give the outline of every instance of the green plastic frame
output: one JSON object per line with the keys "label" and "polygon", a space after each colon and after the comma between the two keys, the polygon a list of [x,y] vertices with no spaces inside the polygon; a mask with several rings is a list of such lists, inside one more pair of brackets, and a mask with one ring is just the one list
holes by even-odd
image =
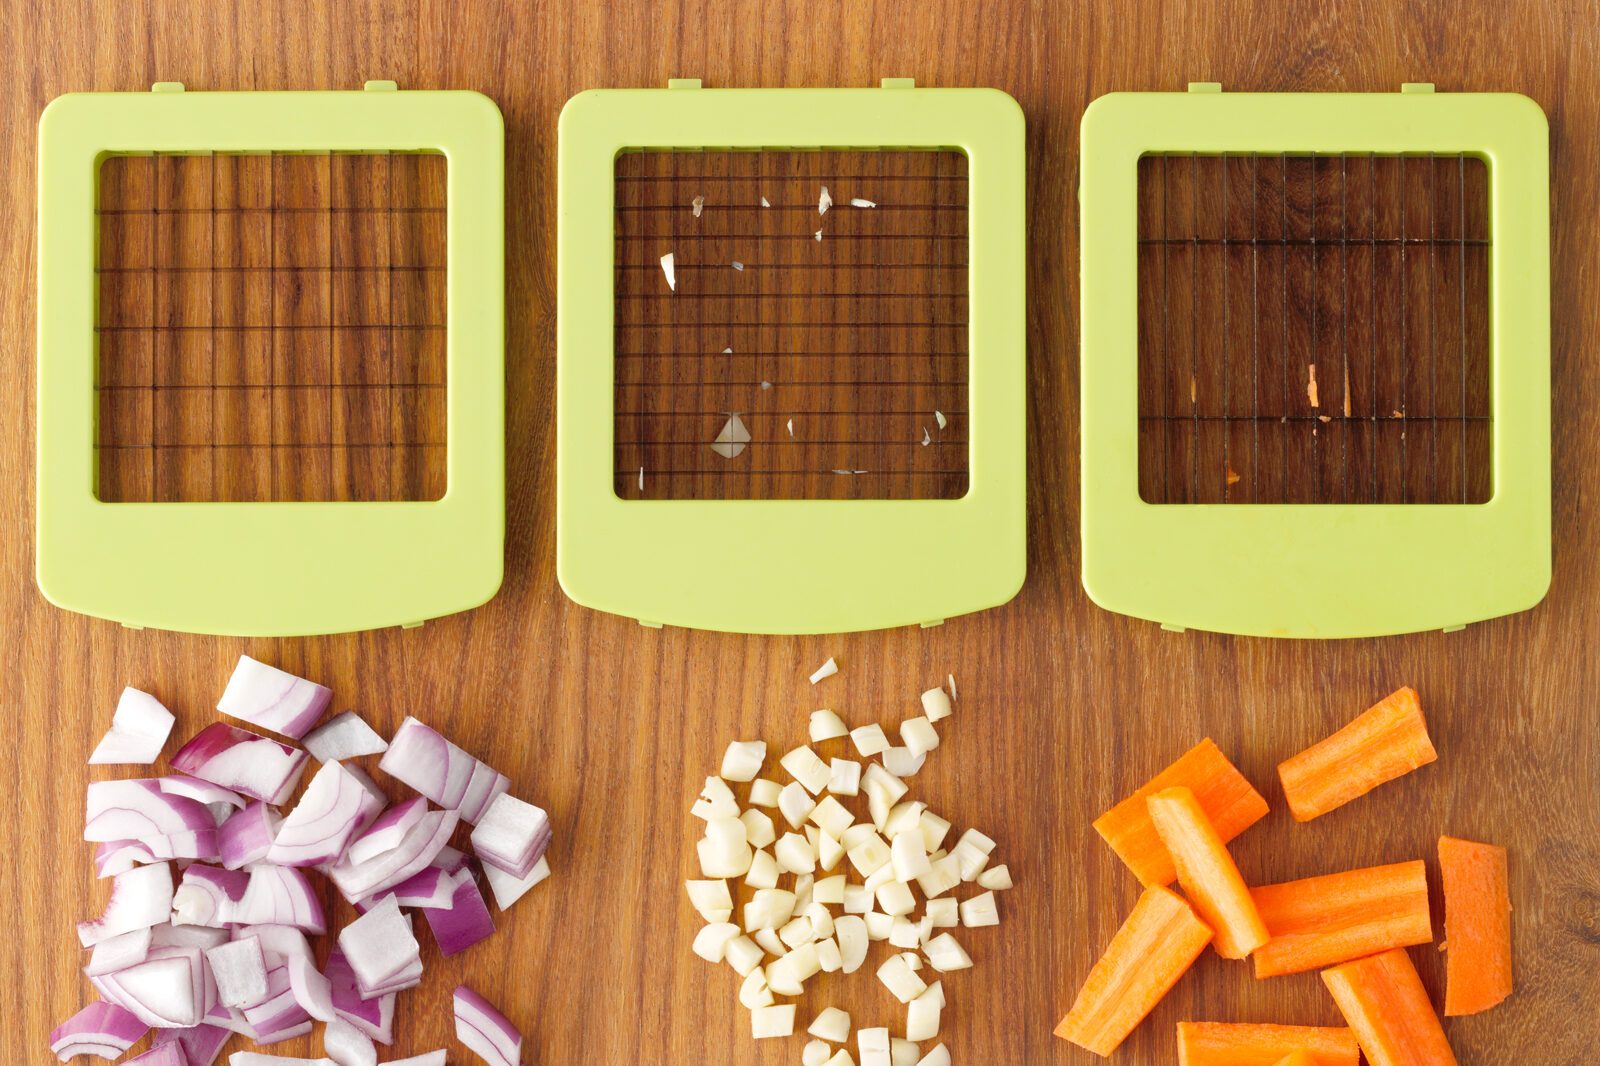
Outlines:
{"label": "green plastic frame", "polygon": [[[1406,86],[1400,94],[1230,94],[1207,84],[1183,93],[1117,93],[1096,99],[1082,119],[1081,268],[1082,357],[1081,372],[1083,584],[1093,600],[1107,609],[1181,628],[1263,636],[1337,638],[1445,629],[1530,608],[1547,592],[1551,571],[1548,127],[1543,111],[1528,98],[1513,94],[1434,94],[1430,85]],[[1161,505],[1142,502],[1137,485],[1136,165],[1144,153],[1177,152],[1474,153],[1489,167],[1490,293],[1493,496],[1478,505]]]}
{"label": "green plastic frame", "polygon": [[[715,630],[769,633],[845,632],[933,622],[1004,603],[1017,593],[1025,576],[1025,133],[1022,112],[1008,94],[988,89],[919,89],[893,79],[879,89],[709,90],[690,80],[657,90],[596,90],[577,95],[566,104],[560,123],[558,274],[558,420],[557,569],[565,593],[581,604],[646,622]],[[788,146],[954,148],[967,153],[969,170],[970,489],[956,500],[621,500],[612,489],[614,160],[626,148],[705,147],[736,149]]]}
{"label": "green plastic frame", "polygon": [[[408,625],[482,604],[497,591],[502,577],[504,517],[503,121],[497,107],[481,94],[458,91],[394,91],[393,82],[372,82],[365,91],[195,93],[165,82],[150,93],[70,94],[52,101],[40,119],[38,294],[37,583],[57,606],[134,626],[229,635],[305,635]],[[95,493],[96,189],[99,161],[110,153],[436,150],[448,156],[447,491],[437,502],[104,503]]]}

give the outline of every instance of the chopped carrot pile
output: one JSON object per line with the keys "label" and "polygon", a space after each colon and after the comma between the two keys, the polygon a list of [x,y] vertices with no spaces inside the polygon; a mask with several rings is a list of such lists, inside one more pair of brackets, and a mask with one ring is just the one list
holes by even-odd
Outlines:
{"label": "chopped carrot pile", "polygon": [[1055,1035],[1102,1056],[1110,1056],[1200,955],[1214,934],[1179,895],[1159,885],[1147,888],[1090,973],[1070,1010],[1054,1030]]}
{"label": "chopped carrot pile", "polygon": [[1438,756],[1429,738],[1416,691],[1404,686],[1365,712],[1337,732],[1278,765],[1279,774],[1293,816],[1302,823],[1329,812],[1402,775],[1434,761]]}
{"label": "chopped carrot pile", "polygon": [[1271,939],[1253,954],[1256,977],[1263,978],[1321,968],[1393,948],[1430,943],[1432,935],[1425,867],[1421,860],[1342,872],[1252,888],[1251,895]]}
{"label": "chopped carrot pile", "polygon": [[1323,970],[1322,979],[1352,1030],[1371,1066],[1456,1066],[1456,1060],[1411,959],[1402,947]]}
{"label": "chopped carrot pile", "polygon": [[1279,1060],[1274,1066],[1317,1066],[1317,1060],[1306,1051],[1297,1049]]}
{"label": "chopped carrot pile", "polygon": [[1152,794],[1147,801],[1152,821],[1175,866],[1179,884],[1199,916],[1215,931],[1213,945],[1221,957],[1241,960],[1268,941],[1269,933],[1229,852],[1189,787],[1175,787]]}
{"label": "chopped carrot pile", "polygon": [[1264,798],[1223,754],[1211,738],[1206,738],[1094,822],[1094,827],[1145,886],[1171,884],[1177,872],[1149,816],[1147,797],[1166,788],[1185,787],[1191,790],[1224,844],[1267,815],[1268,805]]}
{"label": "chopped carrot pile", "polygon": [[1477,1013],[1501,1003],[1512,991],[1511,948],[1511,907],[1509,898],[1507,853],[1502,847],[1444,836],[1437,842],[1444,893],[1446,965],[1445,1015],[1451,1016]]}
{"label": "chopped carrot pile", "polygon": [[1319,1027],[1252,1023],[1180,1022],[1177,1027],[1178,1066],[1276,1066],[1290,1056],[1298,1054],[1305,1066],[1358,1066],[1359,1050],[1354,1031],[1343,1027]]}

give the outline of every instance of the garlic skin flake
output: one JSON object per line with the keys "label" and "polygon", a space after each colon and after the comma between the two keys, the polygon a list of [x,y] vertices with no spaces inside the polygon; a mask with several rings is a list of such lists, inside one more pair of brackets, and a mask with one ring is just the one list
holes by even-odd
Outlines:
{"label": "garlic skin flake", "polygon": [[828,187],[825,185],[821,187],[818,210],[819,216],[825,215],[833,203]]}
{"label": "garlic skin flake", "polygon": [[669,289],[675,292],[676,287],[675,264],[675,254],[670,252],[663,255],[659,260]]}

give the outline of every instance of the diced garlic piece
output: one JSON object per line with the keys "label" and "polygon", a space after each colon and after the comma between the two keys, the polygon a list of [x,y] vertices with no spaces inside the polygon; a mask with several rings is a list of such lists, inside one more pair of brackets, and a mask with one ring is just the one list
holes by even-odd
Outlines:
{"label": "diced garlic piece", "polygon": [[815,802],[804,786],[797,782],[792,782],[781,789],[777,806],[792,828],[798,829],[802,827],[815,806]]}
{"label": "diced garlic piece", "polygon": [[757,809],[748,809],[740,815],[740,821],[746,826],[747,841],[752,847],[762,848],[773,843],[776,838],[774,826],[770,817]]}
{"label": "diced garlic piece", "polygon": [[891,861],[867,877],[863,886],[875,893],[880,886],[895,881],[894,869]]}
{"label": "diced garlic piece", "polygon": [[818,866],[824,872],[833,871],[844,856],[845,852],[842,844],[828,833],[822,833],[819,838],[817,846]]}
{"label": "diced garlic piece", "polygon": [[814,904],[833,905],[843,905],[846,878],[844,874],[839,874],[816,880],[813,890],[812,899]]}
{"label": "diced garlic piece", "polygon": [[874,892],[862,885],[847,884],[844,891],[843,907],[846,914],[865,915],[871,911],[874,900]]}
{"label": "diced garlic piece", "polygon": [[787,833],[775,844],[774,853],[780,871],[802,874],[813,874],[815,867],[815,853],[806,837],[793,833]]}
{"label": "diced garlic piece", "polygon": [[821,1040],[812,1040],[807,1043],[802,1051],[802,1066],[823,1066],[831,1056],[832,1049],[829,1044]]}
{"label": "diced garlic piece", "polygon": [[721,777],[727,781],[746,782],[753,780],[759,772],[765,759],[767,746],[765,741],[736,742],[730,743],[725,752],[721,767]]}
{"label": "diced garlic piece", "polygon": [[904,832],[919,829],[921,816],[927,806],[919,801],[907,801],[894,805],[885,821],[884,833],[891,838]]}
{"label": "diced garlic piece", "polygon": [[764,969],[759,967],[752,970],[746,975],[739,992],[739,1002],[749,1010],[772,1005],[774,998],[767,984]]}
{"label": "diced garlic piece", "polygon": [[786,947],[778,937],[776,931],[772,929],[759,929],[750,934],[756,943],[769,955],[780,956],[785,953]]}
{"label": "diced garlic piece", "polygon": [[906,960],[908,966],[914,971],[921,971],[923,964],[922,959],[916,952],[910,951],[901,952],[901,956]]}
{"label": "diced garlic piece", "polygon": [[862,916],[866,925],[869,941],[881,941],[886,940],[892,931],[893,923],[893,918],[889,915],[874,911]]}
{"label": "diced garlic piece", "polygon": [[890,1055],[890,1035],[886,1027],[857,1030],[857,1035],[860,1066],[892,1066]]}
{"label": "diced garlic piece", "polygon": [[726,881],[721,879],[689,880],[685,882],[687,891],[692,904],[704,919],[709,923],[726,922],[732,913],[733,903]]}
{"label": "diced garlic piece", "polygon": [[892,1038],[890,1058],[891,1066],[915,1066],[920,1054],[917,1043],[901,1038]]}
{"label": "diced garlic piece", "polygon": [[874,788],[881,790],[887,799],[885,814],[908,792],[908,786],[898,777],[889,772],[885,767],[877,764],[869,764],[863,774],[863,788],[867,790],[870,799]]}
{"label": "diced garlic piece", "polygon": [[948,716],[952,713],[951,697],[941,688],[936,688],[925,691],[920,697],[925,716],[930,722],[936,722]]}
{"label": "diced garlic piece", "polygon": [[857,1066],[855,1060],[846,1049],[840,1049],[835,1055],[824,1064],[824,1066]]}
{"label": "diced garlic piece", "polygon": [[889,943],[893,946],[901,948],[914,949],[921,947],[921,941],[918,935],[918,925],[905,916],[899,916],[894,919],[889,938]]}
{"label": "diced garlic piece", "polygon": [[724,961],[726,945],[739,935],[739,928],[731,923],[713,923],[705,926],[698,932],[693,942],[692,949],[695,954],[709,962],[718,963]]}
{"label": "diced garlic piece", "polygon": [[852,742],[861,756],[868,757],[879,754],[890,746],[881,724],[873,724],[856,728],[849,733]]}
{"label": "diced garlic piece", "polygon": [[913,757],[923,755],[939,746],[940,739],[936,729],[927,717],[919,716],[903,721],[900,727],[900,734],[902,741]]}
{"label": "diced garlic piece", "polygon": [[918,946],[925,948],[928,942],[932,939],[934,927],[931,917],[925,915],[917,922]]}
{"label": "diced garlic piece", "polygon": [[820,215],[825,215],[831,206],[833,202],[827,186],[821,186],[818,211]]}
{"label": "diced garlic piece", "polygon": [[748,873],[744,880],[745,884],[753,888],[775,888],[780,874],[777,863],[771,853],[758,849],[754,853]]}
{"label": "diced garlic piece", "polygon": [[931,872],[931,866],[920,830],[914,828],[902,832],[893,838],[891,846],[891,856],[896,878],[899,882],[908,883]]}
{"label": "diced garlic piece", "polygon": [[811,713],[809,723],[809,734],[812,742],[817,743],[847,735],[849,730],[838,714],[829,709],[819,709]]}
{"label": "diced garlic piece", "polygon": [[987,864],[989,854],[995,846],[995,842],[976,830],[970,829],[960,839],[955,847],[951,851],[951,856],[958,860],[963,881],[972,881],[978,876]]}
{"label": "diced garlic piece", "polygon": [[930,941],[925,950],[930,965],[939,972],[948,972],[972,967],[971,958],[950,933],[943,933]]}
{"label": "diced garlic piece", "polygon": [[820,971],[820,962],[815,943],[806,943],[796,947],[781,958],[787,962],[790,973],[802,983]]}
{"label": "diced garlic piece", "polygon": [[792,1004],[786,1004],[757,1008],[751,1011],[752,1032],[754,1039],[762,1039],[791,1036],[793,1032],[796,1007]]}
{"label": "diced garlic piece", "polygon": [[918,884],[925,898],[932,900],[943,895],[961,883],[959,859],[953,855],[948,855],[939,859],[930,861],[931,867],[930,873],[918,878]]}
{"label": "diced garlic piece", "polygon": [[947,685],[952,702],[959,700],[953,674],[947,674]]}
{"label": "diced garlic piece", "polygon": [[834,658],[831,657],[810,675],[810,683],[814,685],[826,678],[838,673],[838,666]]}
{"label": "diced garlic piece", "polygon": [[945,415],[940,410],[934,410],[935,418],[938,426],[941,430],[947,427],[947,420]]}
{"label": "diced garlic piece", "polygon": [[967,927],[981,927],[999,925],[999,918],[996,898],[993,891],[987,891],[961,902],[960,909],[962,924]]}
{"label": "diced garlic piece", "polygon": [[807,1031],[811,1035],[835,1043],[845,1043],[848,1039],[851,1026],[851,1019],[849,1013],[834,1007],[827,1007],[820,1011]]}
{"label": "diced garlic piece", "polygon": [[745,268],[743,263],[739,261],[732,261],[731,264],[732,268],[742,272]]}
{"label": "diced garlic piece", "polygon": [[[917,1066],[951,1066],[951,1056],[945,1044],[940,1043],[914,1065]],[[825,1062],[824,1066],[829,1066]]]}
{"label": "diced garlic piece", "polygon": [[897,954],[886,960],[877,970],[877,977],[902,1004],[909,1003],[927,989],[926,984],[911,968],[903,956]]}
{"label": "diced garlic piece", "polygon": [[811,924],[812,930],[812,939],[818,941],[831,937],[834,932],[834,920],[826,905],[814,900],[805,908],[805,916]]}
{"label": "diced garlic piece", "polygon": [[867,840],[877,837],[877,832],[875,827],[869,823],[855,823],[840,838],[841,842],[847,851]]}
{"label": "diced garlic piece", "polygon": [[753,932],[760,929],[777,929],[788,922],[793,913],[796,900],[795,893],[775,888],[757,890],[744,909],[744,927],[746,932]]}
{"label": "diced garlic piece", "polygon": [[781,788],[776,782],[766,779],[757,778],[752,784],[749,795],[749,802],[754,806],[772,808],[778,805]]}
{"label": "diced garlic piece", "polygon": [[935,999],[941,1010],[945,1008],[947,1004],[944,995],[941,980],[936,980],[929,985],[929,991],[924,995],[930,995]]}
{"label": "diced garlic piece", "polygon": [[873,201],[858,197],[853,197],[850,201],[851,207],[862,208],[874,208],[878,205]]}
{"label": "diced garlic piece", "polygon": [[810,920],[802,916],[793,919],[782,927],[778,932],[780,940],[791,949],[812,942],[815,938]]}
{"label": "diced garlic piece", "polygon": [[705,784],[699,796],[691,808],[691,815],[708,821],[714,818],[736,818],[740,810],[733,793],[726,783],[719,777],[712,776],[705,779]]}
{"label": "diced garlic piece", "polygon": [[830,795],[822,799],[807,817],[823,830],[837,838],[842,836],[847,829],[855,822],[851,812]]}
{"label": "diced garlic piece", "polygon": [[669,252],[660,257],[660,264],[670,290],[675,291],[676,282],[675,275],[675,255]]}
{"label": "diced garlic piece", "polygon": [[838,946],[841,958],[842,972],[846,974],[852,973],[859,968],[866,956],[870,941],[865,921],[859,916],[847,914],[836,919],[834,939]]}
{"label": "diced garlic piece", "polygon": [[830,765],[830,781],[827,790],[834,795],[847,796],[855,796],[859,794],[861,771],[861,764],[854,760],[832,758]]}
{"label": "diced garlic piece", "polygon": [[724,959],[740,976],[747,976],[759,967],[765,953],[755,942],[745,935],[739,935],[727,942],[724,951]]}
{"label": "diced garlic piece", "polygon": [[934,928],[952,928],[959,925],[959,904],[953,897],[928,900],[925,906],[925,915]]}
{"label": "diced garlic piece", "polygon": [[832,937],[817,940],[816,944],[820,969],[824,972],[830,973],[839,971],[842,966],[842,957],[836,940]]}
{"label": "diced garlic piece", "polygon": [[891,856],[890,847],[874,832],[870,837],[849,850],[848,855],[851,863],[862,876],[870,875],[890,862]]}
{"label": "diced garlic piece", "polygon": [[764,208],[768,208],[771,206],[769,200],[764,196],[760,196],[760,205]]}
{"label": "diced garlic piece", "polygon": [[939,849],[951,826],[950,822],[928,811],[923,811],[919,823],[924,839],[925,846],[930,854]]}
{"label": "diced garlic piece", "polygon": [[821,242],[823,238],[823,231],[820,229],[814,232],[814,238],[817,242]]}
{"label": "diced garlic piece", "polygon": [[992,890],[1005,890],[1014,886],[1006,863],[981,871],[976,880],[980,887]]}
{"label": "diced garlic piece", "polygon": [[915,898],[907,885],[898,881],[891,881],[877,888],[876,893],[878,904],[884,912],[892,916],[908,915],[915,907]]}
{"label": "diced garlic piece", "polygon": [[804,834],[814,850],[819,846],[820,838],[822,834],[820,829],[815,824],[807,824],[804,828]]}
{"label": "diced garlic piece", "polygon": [[813,795],[821,793],[826,787],[831,777],[831,772],[827,764],[822,761],[809,746],[801,745],[788,753],[779,761],[784,769]]}
{"label": "diced garlic piece", "polygon": [[800,874],[796,876],[794,892],[796,897],[795,913],[800,913],[810,906],[814,884],[813,874]]}
{"label": "diced garlic piece", "polygon": [[715,818],[707,822],[705,838],[697,842],[697,851],[703,875],[708,879],[742,877],[748,872],[754,854],[747,840],[745,826],[738,818]]}
{"label": "diced garlic piece", "polygon": [[919,772],[926,760],[927,753],[915,754],[907,747],[890,747],[882,753],[883,766],[891,773],[899,777],[909,777]]}

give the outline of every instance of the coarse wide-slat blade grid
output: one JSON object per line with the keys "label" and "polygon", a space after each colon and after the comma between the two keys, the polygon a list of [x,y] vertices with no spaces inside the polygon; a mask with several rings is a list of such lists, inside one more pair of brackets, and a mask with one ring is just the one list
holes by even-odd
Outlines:
{"label": "coarse wide-slat blade grid", "polygon": [[1139,489],[1144,501],[1157,503],[1482,503],[1492,495],[1488,287],[1487,168],[1474,156],[1272,155],[1163,154],[1142,157],[1139,167]]}
{"label": "coarse wide-slat blade grid", "polygon": [[112,155],[100,166],[98,218],[97,492],[103,501],[311,501],[438,500],[446,488],[446,159],[438,153],[218,154]]}
{"label": "coarse wide-slat blade grid", "polygon": [[[948,150],[630,151],[616,162],[614,490],[623,499],[959,499],[968,489],[967,171],[965,154]],[[677,288],[670,287],[660,259],[672,254]],[[818,213],[825,186],[833,206]]]}

